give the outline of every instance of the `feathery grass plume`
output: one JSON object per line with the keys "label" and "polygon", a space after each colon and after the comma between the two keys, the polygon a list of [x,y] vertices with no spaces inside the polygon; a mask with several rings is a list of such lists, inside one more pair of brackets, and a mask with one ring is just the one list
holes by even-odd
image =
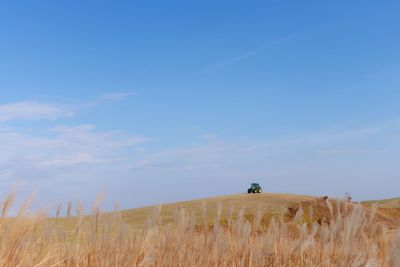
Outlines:
{"label": "feathery grass plume", "polygon": [[330,214],[331,220],[335,218],[334,217],[333,208],[330,200],[326,199],[326,205],[328,208]]}
{"label": "feathery grass plume", "polygon": [[397,230],[393,235],[391,242],[390,256],[389,265],[391,267],[400,266],[400,230]]}
{"label": "feathery grass plume", "polygon": [[78,236],[79,238],[79,233],[82,227],[83,222],[84,208],[82,203],[80,202],[79,201],[76,210],[76,216],[78,220],[77,221],[76,228],[74,234],[74,236]]}
{"label": "feathery grass plume", "polygon": [[34,197],[33,193],[32,195],[31,195],[27,198],[24,200],[19,209],[16,216],[19,217],[20,217],[26,214],[27,211],[29,207],[32,204]]}
{"label": "feathery grass plume", "polygon": [[67,217],[71,217],[72,209],[72,203],[70,200],[67,205]]}
{"label": "feathery grass plume", "polygon": [[369,222],[371,223],[375,218],[378,208],[378,204],[376,203],[375,203],[371,206],[369,216]]}
{"label": "feathery grass plume", "polygon": [[261,226],[261,220],[263,219],[265,212],[265,208],[263,206],[259,205],[258,206],[255,212],[253,222],[252,221],[252,226],[253,234],[257,234],[255,233],[258,232]]}
{"label": "feathery grass plume", "polygon": [[300,207],[296,213],[294,218],[294,222],[297,224],[301,224],[303,220],[304,211],[302,207],[300,205]]}
{"label": "feathery grass plume", "polygon": [[60,216],[62,208],[62,203],[59,203],[56,209],[56,222],[58,222],[58,219]]}
{"label": "feathery grass plume", "polygon": [[234,220],[234,208],[231,204],[228,210],[227,219],[227,227],[230,232],[232,225],[232,224]]}
{"label": "feathery grass plume", "polygon": [[17,188],[14,188],[6,197],[3,201],[2,203],[1,216],[2,218],[6,217],[8,213],[10,208],[15,200],[17,192]]}

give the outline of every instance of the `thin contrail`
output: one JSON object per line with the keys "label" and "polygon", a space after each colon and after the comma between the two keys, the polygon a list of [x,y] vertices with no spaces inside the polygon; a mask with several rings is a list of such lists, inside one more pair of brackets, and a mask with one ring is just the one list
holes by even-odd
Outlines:
{"label": "thin contrail", "polygon": [[293,38],[296,35],[289,35],[289,36],[276,40],[267,44],[261,46],[255,49],[244,54],[230,59],[226,61],[208,68],[200,72],[203,74],[211,72],[225,67],[235,63],[239,61],[243,60],[256,55],[268,48],[270,48],[276,46],[285,42]]}

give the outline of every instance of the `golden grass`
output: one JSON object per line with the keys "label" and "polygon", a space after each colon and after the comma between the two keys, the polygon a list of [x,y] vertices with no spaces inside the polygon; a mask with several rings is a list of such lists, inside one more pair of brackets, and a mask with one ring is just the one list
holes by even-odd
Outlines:
{"label": "golden grass", "polygon": [[[237,214],[244,205],[246,208],[244,215],[247,216],[252,216],[260,208],[264,209],[267,216],[275,216],[284,212],[286,207],[293,204],[313,199],[313,197],[301,195],[278,194],[272,193],[265,193],[261,194],[240,194],[223,196],[166,204],[162,205],[161,214],[163,224],[167,224],[173,222],[175,219],[175,211],[183,209],[193,214],[198,223],[213,223],[215,219],[218,205],[221,205],[221,218],[227,220],[229,213]],[[155,206],[146,207],[126,210],[121,211],[122,219],[129,224],[132,228],[141,229],[151,213],[157,207]],[[202,215],[205,208],[207,211],[207,217],[203,219]]]}
{"label": "golden grass", "polygon": [[395,221],[400,222],[400,198],[393,198],[389,199],[375,201],[367,201],[362,203],[367,207],[370,207],[375,204],[376,204],[381,214],[383,214],[391,218],[397,220]]}
{"label": "golden grass", "polygon": [[[101,213],[96,205],[92,208],[92,216],[84,216],[82,206],[78,206],[76,216],[68,218],[50,218],[41,213],[26,214],[26,205],[13,217],[6,216],[14,198],[13,194],[3,201],[0,225],[0,266],[121,266],[344,266],[381,266],[396,267],[400,266],[400,230],[396,229],[390,230],[385,220],[379,219],[379,210],[377,204],[372,206],[356,204],[345,201],[327,201],[322,205],[318,199],[315,206],[312,197],[271,194],[232,196],[174,204],[131,211]],[[289,206],[298,208],[293,216],[288,216],[283,206]],[[318,223],[315,219],[320,215],[329,216],[329,220]],[[140,223],[131,223],[136,218],[140,219]]]}

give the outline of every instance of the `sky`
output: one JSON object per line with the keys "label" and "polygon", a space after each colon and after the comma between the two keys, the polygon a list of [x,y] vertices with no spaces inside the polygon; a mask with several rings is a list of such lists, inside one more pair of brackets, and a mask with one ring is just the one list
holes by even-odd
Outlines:
{"label": "sky", "polygon": [[89,203],[100,193],[104,195],[103,203],[107,209],[117,202],[124,208],[245,192],[250,182],[259,182],[265,191],[317,195],[343,196],[348,191],[356,200],[400,197],[400,44],[400,3],[396,1],[164,1],[45,1],[2,1],[0,11],[0,190],[2,197],[17,185],[22,195],[34,192],[37,203],[48,209],[71,200]]}

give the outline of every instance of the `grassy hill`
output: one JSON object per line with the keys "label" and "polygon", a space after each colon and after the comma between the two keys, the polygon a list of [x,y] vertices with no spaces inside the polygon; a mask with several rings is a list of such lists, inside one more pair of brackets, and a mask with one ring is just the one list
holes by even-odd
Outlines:
{"label": "grassy hill", "polygon": [[258,209],[261,209],[270,216],[278,215],[285,211],[287,207],[303,201],[307,201],[313,199],[314,197],[302,195],[266,193],[260,194],[240,194],[215,197],[175,203],[165,204],[161,206],[152,206],[134,209],[124,210],[121,213],[124,221],[134,228],[141,228],[152,213],[156,213],[157,209],[161,209],[161,217],[163,225],[174,221],[179,210],[183,210],[194,215],[198,223],[213,223],[217,215],[219,205],[221,208],[221,218],[227,218],[231,214],[237,214],[243,208],[246,216],[254,215]]}
{"label": "grassy hill", "polygon": [[400,198],[390,198],[392,199],[375,200],[362,202],[365,206],[370,207],[375,203],[377,204],[379,212],[384,215],[397,221],[399,225],[400,223]]}
{"label": "grassy hill", "polygon": [[[254,217],[258,210],[262,211],[265,215],[263,219],[267,221],[274,216],[277,217],[285,213],[288,207],[297,207],[303,204],[303,207],[312,206],[315,214],[319,214],[320,217],[329,217],[328,210],[325,206],[322,206],[315,201],[319,197],[303,195],[269,193],[264,193],[260,194],[239,194],[216,197],[166,204],[159,206],[151,206],[140,208],[124,210],[121,212],[123,220],[129,224],[132,228],[142,228],[148,218],[159,213],[163,225],[174,222],[177,217],[180,210],[184,210],[193,216],[198,224],[212,224],[218,215],[218,210],[220,210],[220,217],[222,221],[230,216],[234,216],[243,208],[244,216],[250,220]],[[367,208],[371,208],[374,203],[378,205],[377,218],[393,227],[400,221],[400,198],[390,199],[361,202]]]}
{"label": "grassy hill", "polygon": [[[149,219],[158,220],[164,225],[176,222],[179,216],[179,212],[183,210],[188,214],[192,216],[198,225],[212,225],[218,217],[220,221],[225,221],[238,215],[241,209],[245,218],[251,222],[259,210],[263,215],[262,220],[266,225],[272,217],[278,217],[286,214],[289,207],[296,209],[301,206],[308,214],[311,207],[316,218],[326,218],[330,217],[328,208],[323,200],[319,197],[303,195],[271,193],[264,193],[260,194],[240,194],[230,195],[193,200],[139,208],[122,210],[120,213],[123,221],[127,223],[132,230],[141,230]],[[393,228],[397,226],[400,219],[400,198],[395,199],[390,199],[362,202],[362,205],[369,210],[375,202],[378,206],[377,215],[377,219],[382,222]],[[70,218],[59,218],[57,224],[65,229],[74,228],[78,220],[75,216]],[[334,209],[337,210],[336,201],[331,201]],[[92,216],[85,216],[83,220],[89,220]]]}
{"label": "grassy hill", "polygon": [[383,208],[381,209],[388,208],[395,208],[400,209],[400,198],[390,198],[392,199],[374,200],[362,202],[367,205],[369,205],[375,203],[377,203],[379,208]]}

